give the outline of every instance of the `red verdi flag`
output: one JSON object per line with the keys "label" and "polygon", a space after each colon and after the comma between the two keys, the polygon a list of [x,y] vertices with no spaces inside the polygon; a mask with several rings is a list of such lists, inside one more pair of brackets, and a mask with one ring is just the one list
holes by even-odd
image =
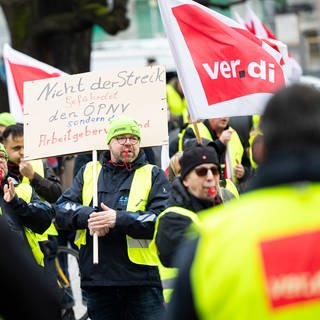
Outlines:
{"label": "red verdi flag", "polygon": [[192,121],[209,118],[227,116],[247,115],[261,113],[265,102],[273,92],[285,85],[285,75],[279,62],[281,55],[262,40],[257,38],[245,28],[233,20],[190,0],[159,0],[160,10],[170,45],[177,67],[178,74],[188,103],[189,112]]}

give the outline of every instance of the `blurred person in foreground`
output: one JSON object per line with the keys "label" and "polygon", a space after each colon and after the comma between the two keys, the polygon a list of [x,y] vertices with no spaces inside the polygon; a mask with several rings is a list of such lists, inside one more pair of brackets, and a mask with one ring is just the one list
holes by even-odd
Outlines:
{"label": "blurred person in foreground", "polygon": [[0,251],[0,279],[1,285],[0,290],[1,294],[0,305],[0,319],[11,320],[23,319],[42,320],[60,320],[60,302],[55,290],[48,284],[48,280],[44,273],[39,272],[39,267],[30,254],[22,249],[18,236],[9,229],[4,218],[0,215],[0,240],[3,245]]}
{"label": "blurred person in foreground", "polygon": [[320,259],[320,196],[320,92],[314,88],[300,85],[294,85],[277,92],[269,101],[265,110],[261,127],[263,134],[263,149],[264,159],[257,171],[257,175],[252,182],[251,191],[243,195],[240,200],[218,209],[207,216],[199,231],[199,237],[183,248],[179,259],[180,271],[166,319],[200,319],[231,320],[250,319],[268,320],[279,319],[315,319],[320,313],[320,292],[319,281]]}

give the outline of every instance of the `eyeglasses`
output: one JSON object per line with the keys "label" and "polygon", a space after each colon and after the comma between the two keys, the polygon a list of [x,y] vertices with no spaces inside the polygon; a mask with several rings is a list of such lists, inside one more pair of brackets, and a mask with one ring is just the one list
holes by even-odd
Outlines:
{"label": "eyeglasses", "polygon": [[7,163],[8,159],[7,156],[4,154],[0,154],[0,160],[2,161],[6,161]]}
{"label": "eyeglasses", "polygon": [[119,137],[116,137],[117,142],[121,145],[125,145],[127,142],[128,141],[131,145],[135,145],[139,142],[139,138],[135,136],[129,137],[117,136]]}
{"label": "eyeglasses", "polygon": [[196,167],[195,172],[199,177],[203,177],[207,175],[209,170],[210,170],[213,175],[218,175],[219,173],[219,169],[215,166],[214,166],[207,168],[208,167],[203,167],[197,168]]}

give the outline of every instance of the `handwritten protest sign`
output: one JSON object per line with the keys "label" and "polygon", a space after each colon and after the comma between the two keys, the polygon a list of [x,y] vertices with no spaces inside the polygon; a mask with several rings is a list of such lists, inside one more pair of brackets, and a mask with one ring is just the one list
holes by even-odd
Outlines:
{"label": "handwritten protest sign", "polygon": [[24,116],[25,134],[25,159],[35,159],[58,155],[69,154],[95,150],[106,150],[106,134],[110,120],[123,114],[133,117],[138,121],[142,137],[141,146],[156,146],[168,143],[166,88],[165,70],[163,66],[142,67],[144,68],[106,72],[93,72],[35,81],[25,82],[24,87],[25,112]]}

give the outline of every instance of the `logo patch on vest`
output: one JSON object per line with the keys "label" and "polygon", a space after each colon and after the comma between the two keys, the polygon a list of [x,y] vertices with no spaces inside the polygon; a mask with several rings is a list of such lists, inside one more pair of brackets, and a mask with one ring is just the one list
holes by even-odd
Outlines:
{"label": "logo patch on vest", "polygon": [[127,196],[121,195],[123,196],[120,196],[118,200],[118,205],[119,203],[120,208],[117,209],[121,210],[120,209],[124,210],[127,206],[128,202],[128,196]]}
{"label": "logo patch on vest", "polygon": [[260,247],[265,276],[266,294],[273,309],[297,303],[313,300],[320,300],[320,231],[316,231],[273,240],[260,242]]}

